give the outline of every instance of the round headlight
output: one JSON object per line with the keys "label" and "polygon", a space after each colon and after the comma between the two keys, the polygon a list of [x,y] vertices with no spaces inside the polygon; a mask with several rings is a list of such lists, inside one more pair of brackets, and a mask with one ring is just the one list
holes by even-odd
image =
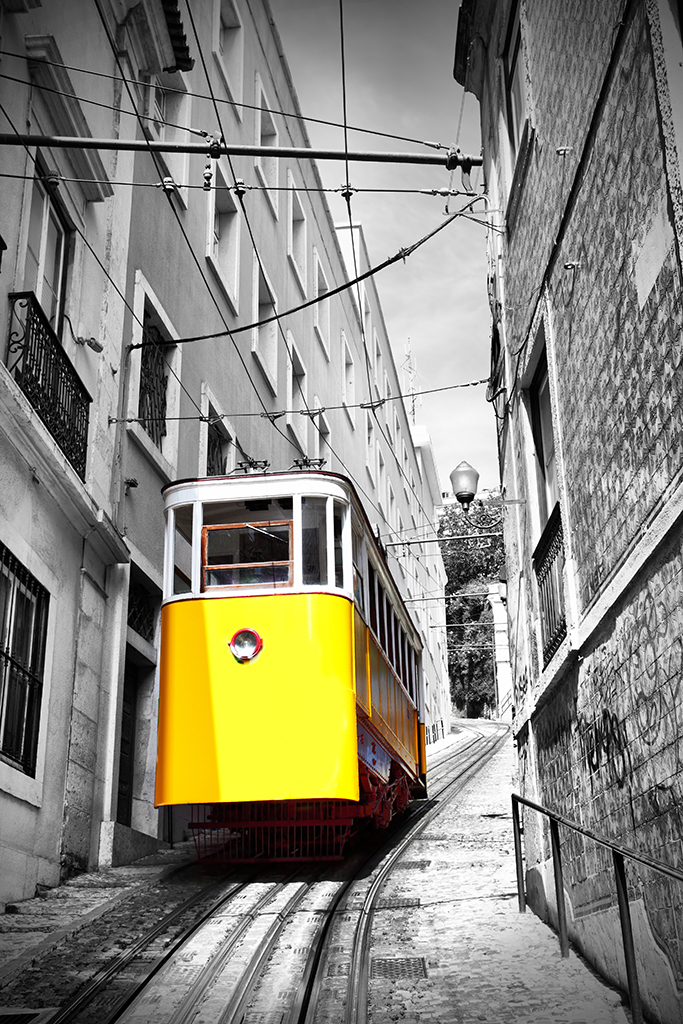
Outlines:
{"label": "round headlight", "polygon": [[263,642],[258,633],[251,629],[242,629],[235,633],[230,641],[229,646],[232,653],[237,660],[241,662],[245,662],[251,660],[259,653],[263,646]]}

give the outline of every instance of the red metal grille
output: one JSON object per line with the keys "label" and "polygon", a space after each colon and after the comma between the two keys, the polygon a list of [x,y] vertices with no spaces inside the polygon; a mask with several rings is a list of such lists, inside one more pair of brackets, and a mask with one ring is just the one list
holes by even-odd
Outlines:
{"label": "red metal grille", "polygon": [[193,805],[190,824],[199,860],[210,858],[232,862],[340,860],[359,806],[351,801],[313,800],[308,801],[282,801],[203,805]]}

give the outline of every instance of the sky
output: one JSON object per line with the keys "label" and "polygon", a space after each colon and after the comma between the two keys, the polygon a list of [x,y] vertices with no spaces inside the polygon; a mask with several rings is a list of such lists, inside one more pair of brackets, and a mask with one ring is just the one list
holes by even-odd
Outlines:
{"label": "sky", "polygon": [[[452,77],[459,2],[448,0],[343,0],[347,125],[402,136],[401,140],[348,130],[349,150],[430,151],[411,140],[437,142],[477,156],[480,152],[479,109],[476,99],[462,90]],[[411,256],[380,272],[375,278],[399,374],[409,346],[416,372],[416,390],[440,388],[485,378],[489,372],[490,321],[486,291],[486,228],[458,218]],[[343,109],[339,0],[269,0],[304,115],[342,123]],[[493,409],[485,400],[486,385],[423,396],[415,417],[428,428],[432,438],[443,491],[450,490],[449,472],[464,459],[480,472],[480,491],[499,486]],[[360,192],[351,199],[352,218],[362,224],[371,262],[377,265],[443,223],[447,199],[427,195]],[[350,186],[360,189],[407,189],[462,188],[460,170],[452,174],[443,167],[351,163]],[[343,128],[307,123],[312,147],[344,149]],[[319,161],[319,168],[325,187],[340,188],[345,178],[344,163]],[[348,222],[347,204],[339,195],[327,195],[335,222]],[[454,212],[463,200],[450,198],[449,211]]]}

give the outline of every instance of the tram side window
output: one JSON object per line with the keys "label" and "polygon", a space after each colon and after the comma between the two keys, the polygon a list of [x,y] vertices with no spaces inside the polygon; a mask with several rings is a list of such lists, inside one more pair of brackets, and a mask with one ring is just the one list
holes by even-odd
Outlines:
{"label": "tram side window", "polygon": [[353,581],[354,601],[361,615],[365,617],[364,582],[363,575],[361,569],[362,563],[362,554],[361,537],[354,531],[352,537],[353,552],[352,556],[353,568]]}
{"label": "tram side window", "polygon": [[174,565],[174,574],[173,595],[191,593],[192,567],[193,517],[193,509],[192,504],[175,508]]}
{"label": "tram side window", "polygon": [[304,585],[327,584],[328,579],[327,566],[327,548],[326,515],[327,499],[320,497],[302,497],[302,539],[303,581]]}
{"label": "tram side window", "polygon": [[333,522],[334,548],[335,578],[335,586],[339,588],[343,588],[343,551],[342,542],[345,507],[342,502],[334,499]]}
{"label": "tram side window", "polygon": [[369,624],[375,635],[378,636],[377,596],[376,595],[376,575],[372,566],[368,563],[368,582],[369,604]]}

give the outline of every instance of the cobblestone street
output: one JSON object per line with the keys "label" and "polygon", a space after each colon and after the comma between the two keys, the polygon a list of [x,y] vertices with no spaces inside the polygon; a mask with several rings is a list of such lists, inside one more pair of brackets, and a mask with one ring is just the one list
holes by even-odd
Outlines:
{"label": "cobblestone street", "polygon": [[[373,931],[369,1015],[373,1024],[388,1021],[422,1024],[448,1024],[476,1022],[530,1024],[625,1024],[628,1019],[619,994],[601,982],[575,953],[562,961],[557,936],[530,912],[518,914],[510,812],[513,764],[512,742],[508,739],[491,761],[411,848],[386,886]],[[55,973],[86,979],[149,925],[168,897],[170,872],[194,856],[189,843],[128,866],[82,876],[37,898],[11,907],[0,919],[0,1012],[15,1008],[45,1010],[56,1007],[45,1000],[58,988]],[[456,734],[431,749],[431,759],[458,744],[464,733]]]}

